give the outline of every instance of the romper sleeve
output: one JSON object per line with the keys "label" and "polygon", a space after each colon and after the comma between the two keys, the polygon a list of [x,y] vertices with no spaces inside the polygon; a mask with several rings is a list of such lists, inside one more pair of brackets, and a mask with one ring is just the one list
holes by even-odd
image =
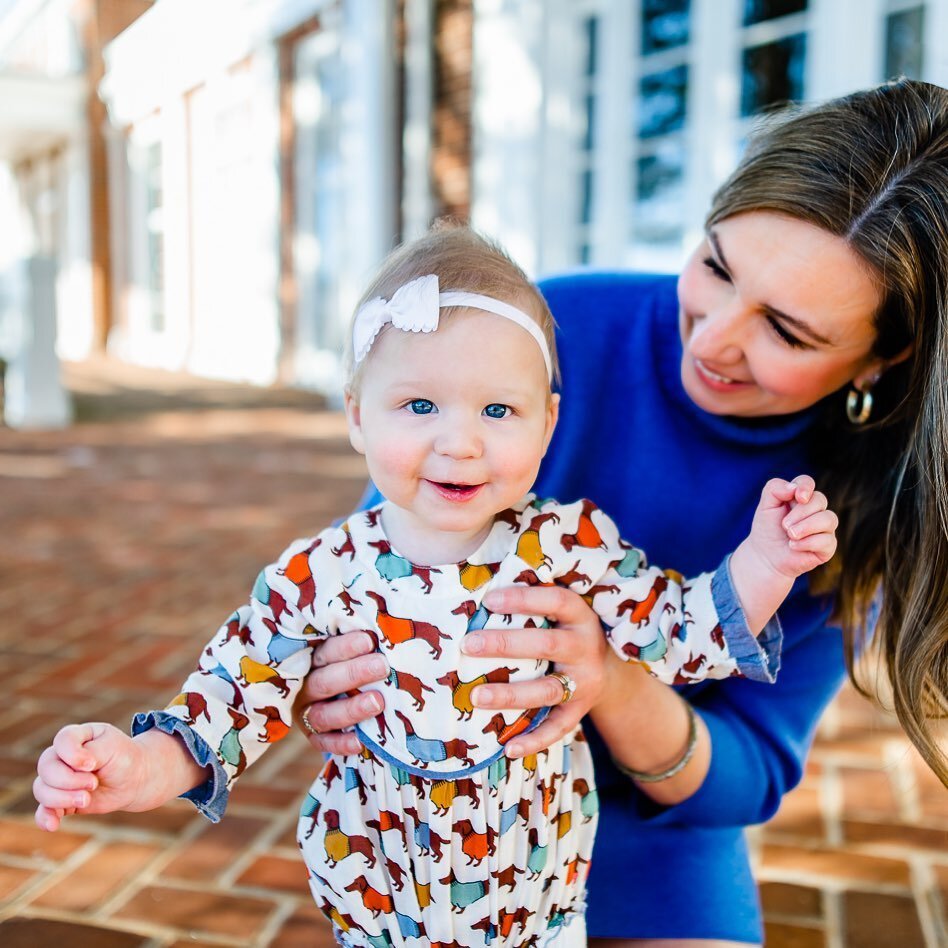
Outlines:
{"label": "romper sleeve", "polygon": [[680,684],[738,676],[772,684],[779,667],[781,629],[775,616],[757,637],[751,633],[730,576],[728,556],[715,572],[686,579],[676,572],[649,565],[645,553],[620,538],[615,522],[587,499],[561,508],[560,545],[577,558],[569,573],[576,577],[571,584],[599,615],[612,648],[623,660],[637,662],[665,684]]}
{"label": "romper sleeve", "polygon": [[279,559],[259,573],[248,603],[234,612],[202,651],[196,670],[185,681],[180,692],[163,711],[152,711],[137,715],[132,724],[133,735],[153,727],[179,735],[198,764],[212,766],[211,780],[184,795],[215,823],[223,814],[228,793],[243,771],[292,728],[292,705],[310,668],[312,643],[325,636],[326,625],[315,598],[321,538],[295,541]]}

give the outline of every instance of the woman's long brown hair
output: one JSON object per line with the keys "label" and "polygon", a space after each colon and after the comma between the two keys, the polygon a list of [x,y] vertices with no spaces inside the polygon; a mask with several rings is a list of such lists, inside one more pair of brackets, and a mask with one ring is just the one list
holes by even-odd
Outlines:
{"label": "woman's long brown hair", "polygon": [[[707,224],[749,211],[768,211],[808,222],[842,238],[865,263],[882,291],[882,303],[876,315],[874,355],[893,360],[911,346],[911,356],[888,369],[872,391],[874,405],[869,423],[856,427],[846,419],[844,390],[826,398],[813,447],[822,485],[840,519],[838,555],[814,580],[816,588],[835,592],[838,618],[844,628],[849,675],[863,694],[868,690],[856,673],[856,657],[866,650],[882,658],[895,711],[904,730],[941,781],[948,786],[948,757],[938,738],[936,720],[946,717],[948,694],[948,91],[930,84],[900,80],[773,121],[752,140],[737,170],[715,196]],[[875,632],[873,600],[882,592]]]}

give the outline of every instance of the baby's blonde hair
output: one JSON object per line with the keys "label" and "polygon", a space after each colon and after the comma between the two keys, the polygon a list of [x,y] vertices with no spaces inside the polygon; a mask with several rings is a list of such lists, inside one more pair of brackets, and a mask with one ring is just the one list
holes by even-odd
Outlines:
{"label": "baby's blonde hair", "polygon": [[[463,291],[489,296],[518,307],[535,320],[543,333],[550,351],[554,384],[560,381],[555,339],[555,321],[543,296],[522,270],[498,243],[457,222],[437,221],[425,236],[397,247],[385,260],[356,307],[356,311],[369,300],[378,297],[389,300],[398,289],[416,278],[430,274],[437,275],[441,291]],[[358,365],[354,364],[350,331],[346,357],[347,390],[357,396],[365,369],[372,352]],[[458,308],[448,307],[441,310],[441,318],[449,318]]]}

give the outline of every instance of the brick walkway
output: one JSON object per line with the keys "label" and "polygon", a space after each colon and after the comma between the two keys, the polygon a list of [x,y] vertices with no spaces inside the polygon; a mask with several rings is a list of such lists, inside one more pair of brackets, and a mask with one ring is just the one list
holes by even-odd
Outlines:
{"label": "brick walkway", "polygon": [[[360,491],[365,469],[348,447],[341,417],[318,406],[312,396],[200,384],[145,372],[157,395],[140,392],[142,373],[110,374],[111,384],[100,383],[101,367],[70,367],[68,376],[87,421],[63,433],[26,434],[0,430],[0,647],[8,679],[7,698],[0,710],[0,943],[7,948],[157,948],[161,946],[330,946],[329,930],[311,904],[294,840],[296,808],[315,764],[303,740],[292,734],[241,781],[223,824],[212,829],[186,805],[175,803],[153,813],[72,820],[57,834],[42,833],[32,823],[31,783],[37,755],[62,723],[99,718],[125,726],[135,708],[154,706],[173,692],[192,664],[196,649],[246,592],[260,566],[293,536],[313,529],[352,506]],[[826,716],[806,777],[771,824],[753,833],[771,948],[931,948],[948,945],[948,793],[925,771],[890,718],[846,691]]]}

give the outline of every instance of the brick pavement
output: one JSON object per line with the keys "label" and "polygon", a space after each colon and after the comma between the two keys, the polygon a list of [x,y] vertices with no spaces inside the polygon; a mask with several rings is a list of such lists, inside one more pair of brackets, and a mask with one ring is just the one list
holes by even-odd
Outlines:
{"label": "brick pavement", "polygon": [[[330,946],[329,930],[310,902],[294,839],[296,809],[314,765],[304,741],[294,733],[242,779],[222,825],[211,828],[185,804],[175,803],[152,813],[72,820],[56,835],[33,827],[31,785],[36,756],[61,724],[78,719],[107,719],[125,727],[134,709],[155,705],[173,692],[192,664],[195,651],[234,603],[242,601],[260,566],[296,534],[313,530],[353,504],[363,483],[364,465],[347,446],[342,418],[303,393],[266,392],[100,366],[72,366],[67,375],[86,421],[65,432],[26,434],[0,429],[0,648],[11,697],[0,708],[0,943],[7,948],[182,948],[188,946]],[[805,778],[769,825],[752,831],[770,948],[931,948],[948,944],[948,793],[928,774],[889,716],[847,689],[826,714]],[[142,376],[158,393],[142,392]]]}

